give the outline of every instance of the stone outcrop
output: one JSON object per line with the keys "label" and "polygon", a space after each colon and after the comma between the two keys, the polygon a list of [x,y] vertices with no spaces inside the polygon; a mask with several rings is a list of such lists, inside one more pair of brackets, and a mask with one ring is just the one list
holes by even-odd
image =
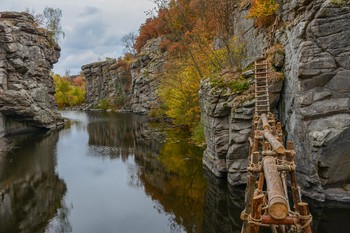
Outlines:
{"label": "stone outcrop", "polygon": [[[341,0],[308,0],[297,0],[295,1],[280,1],[281,5],[279,14],[281,18],[276,30],[255,28],[252,20],[246,20],[247,8],[237,10],[235,18],[235,33],[240,36],[247,45],[247,59],[242,62],[246,66],[262,56],[272,42],[283,45],[285,52],[285,63],[283,69],[285,80],[281,100],[276,102],[287,138],[295,143],[295,149],[297,153],[297,165],[299,180],[304,194],[314,199],[321,201],[328,199],[340,201],[349,201],[349,191],[345,188],[350,181],[350,175],[348,167],[350,160],[350,66],[349,60],[350,50],[350,2]],[[220,175],[228,172],[228,181],[233,184],[244,182],[242,169],[247,155],[247,147],[236,144],[241,138],[244,145],[246,138],[244,129],[248,132],[251,115],[241,114],[242,122],[239,127],[233,126],[238,121],[234,118],[237,107],[233,106],[229,109],[219,112],[220,106],[231,106],[227,102],[230,98],[214,95],[207,83],[202,83],[202,107],[208,104],[216,111],[207,111],[207,107],[203,107],[204,123],[208,129],[206,135],[208,146],[204,155],[204,162],[215,174]],[[241,112],[246,109],[243,102]]]}
{"label": "stone outcrop", "polygon": [[60,55],[60,47],[47,36],[47,32],[43,29],[37,28],[31,15],[25,13],[5,12],[0,12],[0,111],[2,115],[0,119],[2,127],[0,130],[0,134],[10,134],[12,132],[6,128],[9,121],[20,121],[25,123],[21,126],[17,124],[16,128],[19,132],[22,129],[28,130],[32,128],[38,128],[53,129],[63,126],[63,120],[60,115],[56,110],[56,103],[53,95],[55,91],[53,83],[53,79],[50,75],[51,69],[58,59]]}
{"label": "stone outcrop", "polygon": [[[227,177],[230,184],[235,185],[245,184],[246,179],[247,154],[249,149],[248,138],[251,133],[251,127],[255,103],[252,87],[241,95],[233,92],[227,87],[223,88],[216,87],[210,79],[206,79],[201,82],[201,89],[200,94],[202,115],[201,117],[207,144],[203,157],[204,164],[218,177]],[[273,108],[279,97],[278,93],[282,90],[282,80],[279,81],[270,82],[269,86],[269,90],[275,93],[276,99],[271,98],[270,103],[271,107]]]}
{"label": "stone outcrop", "polygon": [[132,87],[132,111],[136,113],[146,114],[153,109],[159,107],[159,102],[157,94],[157,90],[159,85],[158,77],[162,71],[163,65],[165,61],[164,58],[164,53],[162,50],[160,45],[163,38],[161,37],[155,39],[149,40],[138,55],[136,61],[132,65],[132,78],[133,82]]}
{"label": "stone outcrop", "polygon": [[282,30],[277,31],[278,39],[286,47],[286,59],[285,72],[286,76],[285,89],[283,96],[284,107],[282,113],[282,119],[288,134],[288,139],[294,141],[296,151],[298,155],[298,171],[304,193],[317,200],[329,199],[343,201],[350,201],[349,193],[343,186],[350,182],[350,88],[350,65],[349,61],[350,51],[350,2],[341,0],[325,1],[297,1],[293,4],[288,3],[284,5],[282,15],[284,21],[289,23],[284,33]]}
{"label": "stone outcrop", "polygon": [[107,101],[112,107],[125,110],[129,110],[135,113],[142,114],[147,114],[153,109],[159,107],[159,102],[157,94],[157,89],[159,85],[158,77],[162,70],[164,59],[164,53],[159,46],[163,38],[159,37],[148,41],[139,54],[137,54],[135,60],[130,64],[112,59],[109,59],[105,61],[88,64],[83,66],[82,69],[86,78],[87,82],[86,88],[87,92],[87,96],[86,100],[88,109],[98,108],[101,101]]}
{"label": "stone outcrop", "polygon": [[109,105],[117,107],[125,110],[130,109],[131,87],[131,75],[129,65],[121,62],[119,62],[114,59],[108,59],[104,61],[88,64],[83,66],[82,69],[86,78],[86,103],[88,109],[95,108],[104,101],[107,101]]}

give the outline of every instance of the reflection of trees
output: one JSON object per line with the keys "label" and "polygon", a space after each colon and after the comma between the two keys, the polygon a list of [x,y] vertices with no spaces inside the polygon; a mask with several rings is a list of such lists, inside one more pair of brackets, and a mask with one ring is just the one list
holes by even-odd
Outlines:
{"label": "reflection of trees", "polygon": [[[0,190],[1,194],[0,203],[0,221],[1,225],[0,232],[43,232],[50,219],[54,217],[61,205],[61,200],[66,190],[66,185],[55,173],[55,161],[54,150],[58,137],[57,132],[47,135],[29,135],[16,138],[16,156],[12,156],[12,153],[7,154],[0,163]],[[69,226],[68,222],[64,225]]]}
{"label": "reflection of trees", "polygon": [[89,144],[91,148],[97,151],[101,154],[108,155],[113,158],[117,158],[122,157],[123,161],[129,156],[130,152],[135,146],[135,142],[136,140],[134,131],[135,127],[137,128],[141,127],[144,121],[144,117],[136,115],[123,113],[115,113],[93,112],[88,112],[89,122],[88,126],[89,140]]}
{"label": "reflection of trees", "polygon": [[[159,212],[163,212],[169,215],[169,225],[171,232],[180,232],[183,226],[187,232],[202,232],[203,208],[204,193],[206,188],[206,184],[203,176],[201,158],[202,151],[186,142],[187,137],[180,140],[173,140],[182,138],[173,131],[167,131],[167,140],[162,144],[158,142],[157,145],[148,133],[149,140],[144,140],[143,145],[140,143],[135,152],[135,156],[136,162],[142,169],[139,177],[144,186],[146,192],[155,202],[155,207]],[[154,148],[150,152],[146,153],[144,148]],[[151,145],[147,144],[148,141]]]}
{"label": "reflection of trees", "polygon": [[228,185],[226,181],[215,177],[210,171],[205,171],[205,175],[208,181],[208,187],[206,191],[205,198],[205,205],[203,229],[203,233],[213,233],[211,232],[220,233],[237,233],[241,232],[241,226],[242,222],[240,219],[240,214],[244,207],[244,202],[245,188],[235,188]]}
{"label": "reflection of trees", "polygon": [[134,127],[133,122],[138,120],[141,116],[131,114],[127,114],[94,112],[89,112],[89,123],[88,127],[89,139],[89,145],[102,146],[110,146],[124,148],[134,148],[134,138],[133,129]]}

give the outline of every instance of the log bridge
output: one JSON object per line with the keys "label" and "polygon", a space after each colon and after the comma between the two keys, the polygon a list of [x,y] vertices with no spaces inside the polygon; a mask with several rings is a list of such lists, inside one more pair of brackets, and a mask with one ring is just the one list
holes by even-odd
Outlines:
{"label": "log bridge", "polygon": [[[311,226],[312,216],[310,215],[307,203],[301,200],[300,188],[297,183],[295,162],[296,154],[293,148],[293,143],[288,141],[286,147],[284,146],[281,122],[276,122],[274,114],[270,112],[269,106],[268,79],[268,63],[265,60],[255,63],[255,114],[253,118],[252,129],[252,134],[249,139],[250,147],[248,156],[247,175],[247,184],[245,200],[245,209],[242,211],[241,218],[243,220],[242,233],[257,233],[263,227],[269,227],[273,233],[301,232],[312,233]],[[287,182],[290,184],[291,197],[289,199]]]}

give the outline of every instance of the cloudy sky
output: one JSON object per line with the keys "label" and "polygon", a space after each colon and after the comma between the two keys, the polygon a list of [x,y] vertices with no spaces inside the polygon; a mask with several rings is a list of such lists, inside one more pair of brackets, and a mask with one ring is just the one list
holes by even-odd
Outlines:
{"label": "cloudy sky", "polygon": [[146,16],[145,12],[155,7],[151,0],[0,0],[0,11],[22,11],[27,8],[33,9],[37,13],[41,13],[45,7],[60,8],[63,13],[61,23],[66,36],[60,43],[61,49],[61,56],[58,63],[54,65],[54,72],[63,75],[66,70],[70,70],[70,74],[78,74],[82,65],[97,61],[100,59],[103,60],[107,57],[111,57],[115,58],[122,55],[123,49],[121,42],[121,38],[126,34],[130,32],[137,33],[140,24],[144,22]]}

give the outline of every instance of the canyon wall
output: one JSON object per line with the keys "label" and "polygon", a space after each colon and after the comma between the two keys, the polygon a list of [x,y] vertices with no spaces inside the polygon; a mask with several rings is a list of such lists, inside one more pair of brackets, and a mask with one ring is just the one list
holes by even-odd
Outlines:
{"label": "canyon wall", "polygon": [[[269,89],[276,94],[281,90],[281,100],[276,99],[278,113],[286,133],[286,139],[294,142],[297,155],[297,171],[303,194],[320,201],[328,200],[350,201],[348,188],[350,180],[349,166],[350,162],[350,67],[349,59],[350,53],[350,2],[341,0],[324,1],[320,0],[298,0],[294,1],[279,1],[281,6],[277,16],[281,18],[271,28],[256,28],[252,20],[245,19],[250,5],[237,9],[235,16],[235,34],[243,39],[246,45],[246,59],[242,61],[245,67],[264,55],[271,45],[280,44],[284,49],[284,65],[282,70],[284,74],[284,82],[283,87],[278,83],[274,89],[270,84]],[[202,116],[208,145],[203,158],[204,163],[217,176],[227,176],[228,181],[235,186],[245,182],[245,168],[248,149],[247,138],[250,132],[253,103],[247,101],[238,106],[234,104],[234,96],[223,96],[213,89],[210,83],[204,81],[201,86]]]}
{"label": "canyon wall", "polygon": [[107,101],[108,105],[117,106],[122,109],[126,110],[130,108],[131,86],[131,77],[129,64],[119,63],[114,59],[107,59],[109,60],[88,64],[83,66],[82,69],[86,78],[86,103],[88,109],[97,108],[103,101]]}
{"label": "canyon wall", "polygon": [[0,12],[0,116],[0,135],[3,135],[36,129],[36,128],[53,129],[63,126],[63,119],[56,110],[56,103],[53,95],[55,91],[53,79],[50,75],[53,64],[57,62],[60,55],[60,48],[53,40],[48,37],[46,30],[37,27],[32,16],[26,13],[6,12]]}
{"label": "canyon wall", "polygon": [[128,64],[112,59],[105,61],[88,64],[83,66],[82,69],[87,81],[87,109],[99,108],[102,101],[107,101],[109,106],[107,106],[123,110],[128,110],[140,114],[147,114],[153,109],[159,107],[159,103],[157,93],[157,89],[159,85],[158,77],[162,70],[164,62],[164,53],[159,46],[163,38],[160,38],[149,40],[140,53],[136,55],[135,59]]}

